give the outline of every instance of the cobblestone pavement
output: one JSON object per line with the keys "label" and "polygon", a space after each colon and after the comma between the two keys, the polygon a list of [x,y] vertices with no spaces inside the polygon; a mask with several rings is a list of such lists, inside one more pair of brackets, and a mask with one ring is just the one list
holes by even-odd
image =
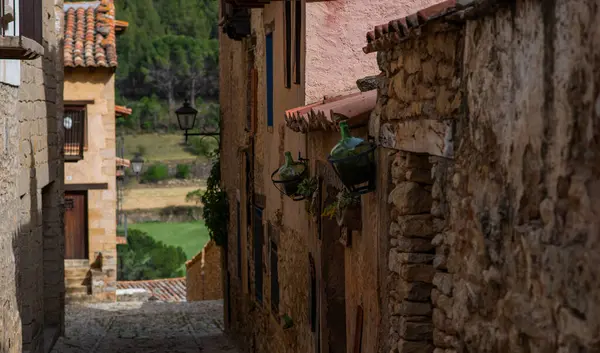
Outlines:
{"label": "cobblestone pavement", "polygon": [[92,304],[84,306],[68,306],[66,316],[66,337],[60,338],[51,353],[189,353],[193,352],[212,353],[239,353],[222,333],[223,322],[223,308],[222,301],[203,301],[205,302],[181,303],[138,302],[130,303]]}

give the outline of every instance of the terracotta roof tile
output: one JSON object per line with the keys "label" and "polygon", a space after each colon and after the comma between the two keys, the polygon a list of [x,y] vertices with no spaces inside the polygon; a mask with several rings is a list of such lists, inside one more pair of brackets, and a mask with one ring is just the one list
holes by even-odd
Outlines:
{"label": "terracotta roof tile", "polygon": [[118,116],[127,116],[132,114],[132,109],[125,106],[121,106],[117,105],[115,107],[115,114]]}
{"label": "terracotta roof tile", "polygon": [[472,1],[458,0],[447,0],[423,9],[402,18],[396,19],[384,24],[376,26],[373,30],[367,33],[367,46],[362,49],[366,53],[371,53],[388,48],[393,45],[401,42],[414,35],[419,35],[422,26],[430,21],[450,14],[462,8]]}
{"label": "terracotta roof tile", "polygon": [[369,91],[346,95],[324,100],[324,101],[301,107],[288,110],[285,114],[285,119],[287,127],[294,131],[303,133],[322,130],[327,131],[335,131],[339,130],[339,121],[348,120],[350,126],[358,125],[368,120],[371,111],[375,108],[377,97],[377,90],[371,90]]}
{"label": "terracotta roof tile", "polygon": [[117,62],[115,24],[115,7],[112,0],[101,0],[100,1],[69,3],[68,1],[64,6],[65,17],[64,50],[64,67],[117,67]]}
{"label": "terracotta roof tile", "polygon": [[117,166],[130,167],[130,160],[118,157],[116,157],[116,164]]}
{"label": "terracotta roof tile", "polygon": [[186,301],[186,278],[175,278],[171,279],[150,280],[142,281],[121,281],[117,282],[117,289],[145,289],[152,293],[153,296],[160,301],[167,302],[182,302]]}

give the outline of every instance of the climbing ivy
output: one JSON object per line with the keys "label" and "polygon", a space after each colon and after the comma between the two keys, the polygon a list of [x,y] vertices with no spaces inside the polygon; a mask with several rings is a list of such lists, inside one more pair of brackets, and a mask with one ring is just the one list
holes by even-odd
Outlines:
{"label": "climbing ivy", "polygon": [[229,209],[227,197],[227,193],[221,189],[220,184],[221,179],[220,170],[220,162],[219,155],[217,155],[213,164],[207,183],[207,189],[200,199],[203,204],[203,217],[206,225],[209,231],[210,236],[218,246],[224,246],[227,241],[227,230],[229,219]]}

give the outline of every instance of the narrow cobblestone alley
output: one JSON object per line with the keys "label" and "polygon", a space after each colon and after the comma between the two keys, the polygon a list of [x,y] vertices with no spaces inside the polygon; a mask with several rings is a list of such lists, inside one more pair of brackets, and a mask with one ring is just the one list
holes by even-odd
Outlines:
{"label": "narrow cobblestone alley", "polygon": [[189,353],[193,352],[212,353],[238,353],[234,347],[223,334],[223,308],[222,301],[205,301],[188,303],[136,302],[126,302],[106,304],[96,304],[69,306],[66,313],[66,335],[58,340],[52,353],[135,353],[139,352],[150,353]]}

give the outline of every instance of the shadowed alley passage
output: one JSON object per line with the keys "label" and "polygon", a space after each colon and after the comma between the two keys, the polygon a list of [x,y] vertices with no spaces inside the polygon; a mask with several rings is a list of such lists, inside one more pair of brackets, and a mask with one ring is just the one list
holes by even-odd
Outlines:
{"label": "shadowed alley passage", "polygon": [[135,353],[139,352],[150,353],[189,353],[193,352],[212,353],[238,353],[223,334],[223,308],[222,301],[205,301],[188,303],[136,302],[125,302],[105,304],[92,304],[67,307],[66,318],[66,337],[60,338],[51,353]]}

